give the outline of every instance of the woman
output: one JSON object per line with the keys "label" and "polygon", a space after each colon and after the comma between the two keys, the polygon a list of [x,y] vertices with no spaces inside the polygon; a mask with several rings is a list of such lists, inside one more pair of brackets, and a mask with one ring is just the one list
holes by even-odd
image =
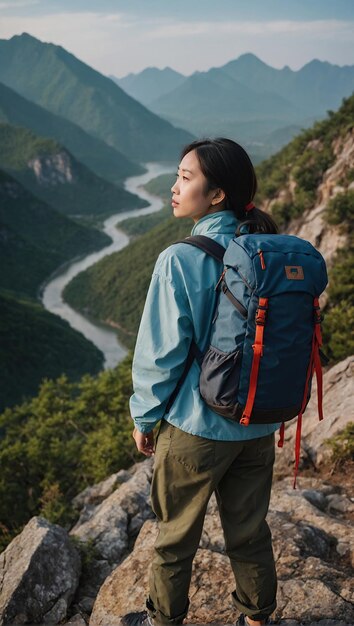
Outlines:
{"label": "woman", "polygon": [[[138,450],[148,456],[155,454],[155,464],[151,490],[152,505],[159,522],[159,535],[155,545],[150,575],[150,593],[146,602],[147,612],[126,615],[122,622],[128,625],[181,624],[187,613],[192,562],[200,541],[205,513],[210,496],[215,492],[223,528],[227,553],[235,576],[236,588],[232,595],[234,604],[241,614],[237,624],[255,626],[267,623],[276,605],[276,576],[269,528],[265,520],[269,502],[274,458],[274,431],[278,428],[277,424],[244,426],[221,417],[207,407],[199,393],[200,366],[194,361],[170,409],[166,411],[167,404],[182,374],[192,339],[203,354],[207,347],[216,298],[215,286],[221,273],[220,263],[197,248],[178,242],[160,253],[154,269],[139,330],[133,364],[134,393],[130,403],[131,413],[135,423],[134,436]],[[195,222],[191,235],[206,235],[225,247],[243,222],[247,232],[277,232],[277,227],[269,216],[255,207],[252,202],[257,186],[255,172],[249,157],[240,145],[228,139],[194,141],[183,150],[176,181],[172,188],[172,205],[175,218],[189,217]],[[159,421],[160,425],[155,451],[153,429]]]}

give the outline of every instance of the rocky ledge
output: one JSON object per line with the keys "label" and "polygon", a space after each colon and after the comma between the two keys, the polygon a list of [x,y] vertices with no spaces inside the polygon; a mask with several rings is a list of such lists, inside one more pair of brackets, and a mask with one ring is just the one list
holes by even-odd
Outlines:
{"label": "rocky ledge", "polygon": [[[78,495],[74,502],[78,512],[78,521],[70,532],[41,518],[33,518],[0,556],[0,625],[61,624],[67,619],[66,626],[119,626],[121,616],[131,611],[143,611],[147,585],[148,568],[158,527],[150,506],[149,495],[153,460],[149,459],[135,465],[127,471],[123,470]],[[302,441],[302,466],[296,491],[292,487],[293,444],[295,425],[286,429],[286,447],[277,453],[275,477],[268,519],[273,535],[273,541],[279,579],[278,604],[275,619],[284,626],[354,626],[353,590],[354,546],[352,480],[343,474],[321,479],[322,468],[328,457],[325,441],[343,429],[353,417],[351,402],[354,392],[354,357],[350,357],[329,370],[324,376],[324,406],[326,418],[320,425],[316,419],[315,401],[311,403],[304,417],[304,435]],[[211,499],[208,509],[201,541],[194,563],[190,597],[191,603],[187,622],[193,624],[231,625],[237,618],[229,595],[234,587],[232,572],[226,555],[215,499]],[[84,557],[81,565],[80,552]]]}

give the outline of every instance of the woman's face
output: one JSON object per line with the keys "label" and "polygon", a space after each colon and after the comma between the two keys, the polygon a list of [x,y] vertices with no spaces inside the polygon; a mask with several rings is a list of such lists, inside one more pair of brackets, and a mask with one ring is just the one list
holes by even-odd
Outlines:
{"label": "woman's face", "polygon": [[222,208],[221,203],[224,197],[223,192],[215,189],[206,193],[207,181],[201,170],[198,158],[194,149],[184,156],[179,166],[175,184],[171,187],[172,197],[172,206],[175,217],[191,217],[195,223],[204,216],[210,213],[214,213]]}

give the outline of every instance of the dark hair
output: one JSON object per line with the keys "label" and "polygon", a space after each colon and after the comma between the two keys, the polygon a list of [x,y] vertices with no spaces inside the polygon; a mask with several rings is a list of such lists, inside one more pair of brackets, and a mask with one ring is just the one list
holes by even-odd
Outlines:
{"label": "dark hair", "polygon": [[[237,143],[231,139],[223,138],[208,139],[195,140],[183,148],[181,158],[191,151],[195,151],[202,171],[207,181],[207,187],[206,192],[219,188],[225,192],[225,209],[232,210],[237,218],[243,225],[247,224],[249,232],[278,233],[278,228],[271,216],[262,210],[255,207],[246,212],[246,206],[253,201],[257,188],[257,179],[253,165],[246,151]],[[238,230],[242,227],[240,223]]]}

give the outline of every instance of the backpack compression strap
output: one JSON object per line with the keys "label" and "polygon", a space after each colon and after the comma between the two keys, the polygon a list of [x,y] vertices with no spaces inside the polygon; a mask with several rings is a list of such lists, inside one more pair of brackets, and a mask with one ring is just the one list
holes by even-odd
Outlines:
{"label": "backpack compression strap", "polygon": [[251,369],[248,394],[246,404],[242,416],[239,423],[246,426],[249,424],[253,408],[257,386],[259,368],[260,360],[263,355],[263,338],[267,312],[268,308],[268,298],[260,297],[255,320],[256,325],[255,342],[252,347],[253,349],[253,357]]}
{"label": "backpack compression strap", "polygon": [[309,386],[314,372],[316,372],[319,421],[323,419],[323,413],[322,402],[323,390],[322,371],[319,348],[322,344],[321,323],[321,315],[318,296],[314,300],[314,328],[311,354],[306,379],[302,404],[298,417],[295,444],[295,459],[294,480],[293,487],[296,488],[296,481],[300,458],[301,439],[302,417],[306,407],[308,395]]}

